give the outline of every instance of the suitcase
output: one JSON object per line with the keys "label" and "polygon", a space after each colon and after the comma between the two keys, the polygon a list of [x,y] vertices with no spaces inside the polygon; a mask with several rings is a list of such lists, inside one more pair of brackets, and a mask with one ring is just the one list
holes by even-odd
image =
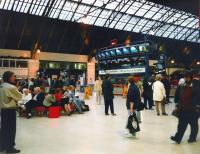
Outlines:
{"label": "suitcase", "polygon": [[53,107],[49,107],[48,117],[51,118],[59,118],[60,114],[60,107],[59,106],[55,106]]}

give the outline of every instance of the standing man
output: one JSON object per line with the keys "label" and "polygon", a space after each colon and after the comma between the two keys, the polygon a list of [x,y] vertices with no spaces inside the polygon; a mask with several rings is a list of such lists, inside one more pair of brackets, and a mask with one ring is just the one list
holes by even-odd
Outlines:
{"label": "standing man", "polygon": [[160,114],[159,107],[161,104],[162,115],[166,115],[165,116],[167,115],[165,111],[165,101],[164,101],[166,97],[166,94],[164,86],[162,82],[161,81],[162,77],[159,73],[157,76],[156,74],[156,80],[153,84],[152,86],[153,92],[153,99],[156,105],[156,110],[158,117]]}
{"label": "standing man", "polygon": [[168,77],[165,75],[162,80],[162,82],[164,86],[166,93],[166,102],[167,104],[170,103],[169,97],[170,93],[170,89],[171,89],[170,83]]}
{"label": "standing man", "polygon": [[191,128],[191,132],[190,136],[188,140],[188,143],[196,142],[196,138],[198,133],[198,121],[197,104],[198,106],[200,99],[199,101],[200,95],[199,91],[200,89],[200,85],[198,80],[196,80],[192,82],[192,74],[191,72],[187,72],[185,75],[185,81],[184,85],[180,85],[177,89],[175,95],[175,104],[176,102],[179,110],[178,122],[178,126],[177,131],[175,135],[176,136],[172,136],[171,139],[172,140],[179,144],[180,144],[181,141],[186,129],[188,124],[189,124]]}
{"label": "standing man", "polygon": [[3,82],[0,86],[0,98],[1,118],[1,123],[0,142],[0,150],[1,152],[6,151],[6,153],[18,153],[21,151],[14,148],[15,144],[16,128],[16,111],[18,100],[19,102],[22,98],[22,94],[20,93],[15,85],[16,79],[16,77],[14,73],[9,71],[6,71],[3,75]]}
{"label": "standing man", "polygon": [[102,88],[102,81],[100,75],[97,80],[96,80],[94,85],[94,89],[96,93],[96,101],[99,106],[101,104],[101,100]]}
{"label": "standing man", "polygon": [[106,74],[105,79],[102,84],[102,90],[104,98],[105,106],[105,115],[109,115],[108,112],[109,107],[110,107],[111,113],[114,117],[116,114],[114,112],[113,98],[114,98],[113,90],[113,86],[110,80],[110,75],[108,74]]}

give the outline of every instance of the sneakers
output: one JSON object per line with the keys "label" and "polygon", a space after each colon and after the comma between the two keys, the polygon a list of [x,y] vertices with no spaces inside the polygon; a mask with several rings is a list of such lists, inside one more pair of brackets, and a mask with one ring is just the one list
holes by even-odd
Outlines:
{"label": "sneakers", "polygon": [[6,154],[19,153],[20,153],[20,150],[18,150],[14,148],[8,150],[6,150]]}
{"label": "sneakers", "polygon": [[170,139],[178,144],[180,144],[181,141],[179,141],[173,136],[171,136]]}
{"label": "sneakers", "polygon": [[167,116],[169,114],[163,113],[162,114],[162,115]]}
{"label": "sneakers", "polygon": [[115,112],[114,114],[113,112],[112,116],[116,116]]}

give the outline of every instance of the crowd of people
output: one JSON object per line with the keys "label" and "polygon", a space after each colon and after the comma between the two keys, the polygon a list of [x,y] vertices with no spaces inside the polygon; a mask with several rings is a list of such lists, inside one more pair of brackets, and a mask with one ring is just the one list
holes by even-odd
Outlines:
{"label": "crowd of people", "polygon": [[[20,80],[20,82],[16,82],[16,77],[14,73],[7,70],[3,75],[3,81],[0,85],[0,97],[1,119],[0,144],[0,151],[6,150],[7,153],[18,153],[21,151],[14,148],[15,144],[16,124],[16,110],[20,113],[26,113],[27,118],[31,119],[33,109],[37,107],[43,107],[47,108],[58,106],[63,110],[66,115],[70,115],[76,111],[81,114],[89,110],[89,106],[84,103],[86,102],[75,95],[75,85],[70,85],[66,86],[61,78],[55,79],[50,85],[46,78],[31,79],[29,83],[25,80]],[[141,103],[145,109],[153,110],[153,106],[156,106],[156,112],[157,116],[161,116],[160,109],[160,104],[163,117],[168,115],[165,110],[165,104],[169,103],[170,84],[168,78],[159,74],[152,76],[150,79],[144,78],[142,82],[138,76],[130,76],[128,79],[128,91],[126,101],[126,105],[129,118],[128,117],[127,127],[128,131],[126,132],[127,136],[135,136],[135,133],[140,130],[138,124],[142,122],[140,116],[142,108]],[[181,141],[188,124],[191,126],[191,133],[188,141],[189,143],[196,142],[196,138],[198,133],[198,122],[200,106],[200,80],[199,74],[193,74],[190,72],[185,72],[184,78],[180,79],[179,85],[176,91],[174,102],[177,104],[175,110],[179,121],[178,122],[177,131],[175,135],[170,138],[177,143],[181,143]],[[105,107],[105,116],[109,115],[109,107],[112,116],[115,116],[113,98],[114,100],[113,87],[111,80],[111,76],[107,74],[102,81],[100,77],[95,81],[94,88],[96,94],[97,104],[101,104],[101,94],[103,94]],[[132,125],[133,119],[135,119],[137,126],[133,132]],[[143,97],[144,103],[142,103],[142,97]]]}
{"label": "crowd of people", "polygon": [[[153,106],[156,106],[156,110],[157,116],[160,116],[160,107],[161,105],[161,110],[163,117],[168,115],[165,110],[165,104],[171,103],[169,97],[170,99],[170,81],[168,77],[160,74],[155,75],[148,79],[144,78],[142,82],[138,76],[130,76],[128,79],[128,90],[126,102],[126,106],[128,111],[128,116],[134,115],[137,123],[141,123],[141,119],[140,115],[141,110],[142,98],[143,96],[144,104],[144,108],[147,109],[153,110]],[[189,72],[187,70],[177,83],[177,88],[174,101],[177,104],[175,110],[177,113],[176,114],[179,120],[176,134],[170,138],[171,140],[177,142],[175,143],[180,143],[188,124],[191,126],[191,134],[188,140],[189,143],[196,142],[196,138],[198,133],[198,121],[200,110],[200,78],[199,73]],[[113,96],[114,98],[113,91],[113,87],[109,75],[106,75],[104,80],[102,82],[100,77],[95,81],[94,88],[97,94],[96,98],[97,104],[100,104],[99,95],[102,91],[104,97],[105,109],[105,115],[109,115],[108,112],[108,108],[110,108],[112,115],[117,115],[114,113]],[[136,131],[131,131],[130,128],[126,133],[127,137],[134,136]],[[100,87],[102,84],[102,90]],[[128,122],[130,120],[130,116],[129,118]],[[127,124],[127,129],[129,126]]]}

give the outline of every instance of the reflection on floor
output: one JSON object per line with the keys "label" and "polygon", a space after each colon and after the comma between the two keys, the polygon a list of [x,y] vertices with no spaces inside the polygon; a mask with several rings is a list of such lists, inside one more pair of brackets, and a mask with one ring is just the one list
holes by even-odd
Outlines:
{"label": "reflection on floor", "polygon": [[[35,117],[31,119],[18,118],[17,131],[17,138],[16,140],[17,148],[21,149],[21,154],[134,154],[132,153],[139,154],[200,154],[200,134],[198,137],[198,142],[192,144],[188,144],[187,141],[190,129],[188,128],[184,136],[183,141],[179,146],[169,140],[169,137],[175,133],[177,125],[177,119],[171,115],[167,116],[157,116],[154,110],[146,110],[142,112],[142,117],[141,132],[137,133],[136,138],[127,138],[124,136],[126,119],[127,119],[127,113],[125,105],[125,100],[119,96],[115,97],[114,103],[117,116],[104,116],[104,110],[103,99],[101,105],[96,105],[94,96],[85,102],[90,105],[91,111],[81,115],[77,114],[73,115],[70,117],[62,116],[58,119],[50,119],[46,117]],[[170,113],[174,107],[174,103],[166,106],[167,113]]]}

